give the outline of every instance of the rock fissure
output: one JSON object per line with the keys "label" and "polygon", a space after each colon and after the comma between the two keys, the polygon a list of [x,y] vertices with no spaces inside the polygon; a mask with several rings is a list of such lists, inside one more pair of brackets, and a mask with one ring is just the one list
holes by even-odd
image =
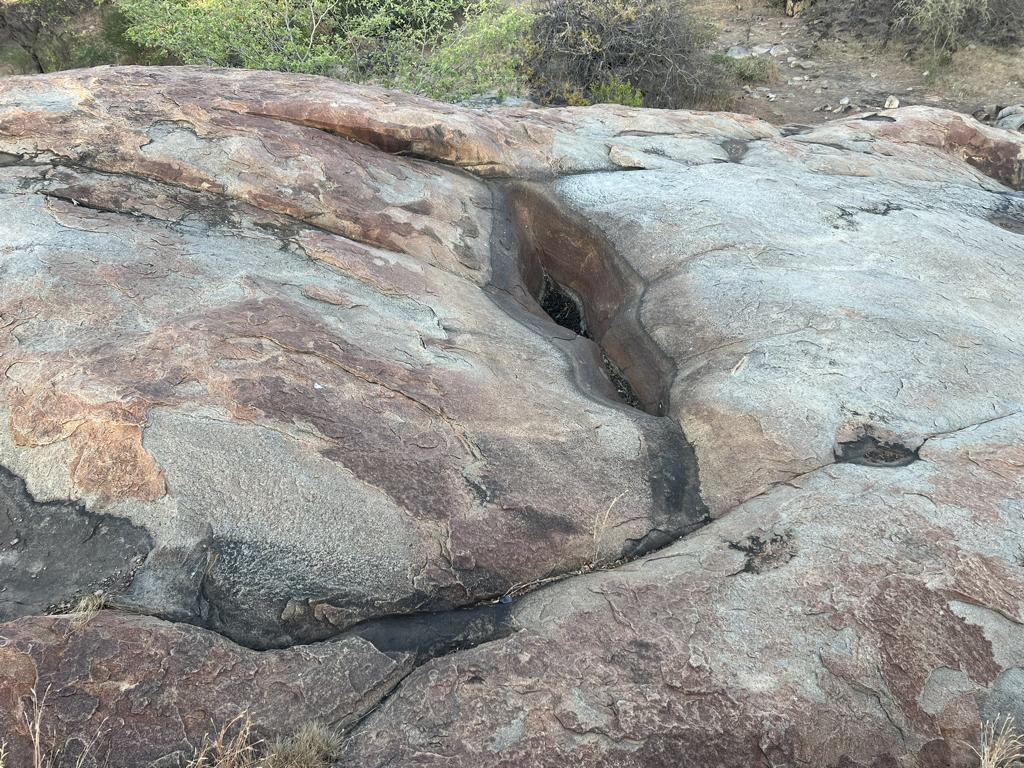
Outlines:
{"label": "rock fissure", "polygon": [[[54,727],[75,738],[113,715],[125,721],[104,746],[115,768],[143,765],[199,742],[209,727],[251,704],[261,737],[286,734],[310,714],[349,730],[340,766],[588,765],[745,767],[765,760],[803,765],[957,764],[957,745],[976,736],[979,713],[1019,704],[1020,626],[1013,622],[1024,586],[1012,544],[1021,534],[1019,259],[1016,204],[993,179],[1013,180],[1021,142],[948,113],[918,107],[781,132],[745,116],[607,108],[476,112],[311,77],[174,68],[98,70],[0,82],[0,153],[4,242],[0,257],[0,404],[16,429],[0,443],[3,460],[47,496],[101,499],[87,510],[4,507],[16,570],[44,581],[57,566],[17,549],[35,533],[22,519],[62,518],[67,546],[105,558],[112,533],[150,535],[130,590],[110,602],[145,615],[103,610],[80,628],[75,618],[23,616],[2,626],[0,730],[17,764],[31,747],[1,702],[20,700],[37,680],[56,687]],[[160,471],[168,494],[155,500],[140,492],[130,470]],[[946,434],[922,435],[921,427],[975,420],[995,403],[1004,415]],[[24,147],[54,147],[74,156],[35,171]],[[93,486],[76,487],[85,461]],[[20,613],[31,598],[0,602]]]}

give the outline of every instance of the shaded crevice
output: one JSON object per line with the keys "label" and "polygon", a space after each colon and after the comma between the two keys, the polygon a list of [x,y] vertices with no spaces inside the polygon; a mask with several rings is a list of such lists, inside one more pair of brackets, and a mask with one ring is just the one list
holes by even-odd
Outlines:
{"label": "shaded crevice", "polygon": [[492,286],[516,298],[519,305],[535,315],[546,316],[594,344],[578,346],[575,357],[587,359],[576,367],[585,388],[631,405],[655,416],[665,416],[675,366],[648,334],[637,314],[645,283],[604,237],[587,223],[566,211],[542,186],[521,181],[501,188],[510,214],[511,237],[518,247],[496,254],[492,270]]}
{"label": "shaded crevice", "polygon": [[[572,331],[579,336],[592,340],[587,325],[586,313],[581,299],[570,290],[555,282],[548,273],[544,270],[542,287],[537,300],[543,310],[555,323]],[[599,346],[600,354],[605,373],[622,402],[634,408],[641,408],[640,402],[630,382],[615,363],[610,358],[605,350]]]}
{"label": "shaded crevice", "polygon": [[569,290],[555,282],[547,271],[542,269],[543,276],[541,288],[537,299],[541,307],[550,318],[559,325],[566,328],[583,337],[590,338],[587,328],[585,314],[582,301]]}
{"label": "shaded crevice", "polygon": [[417,666],[433,659],[507,637],[515,631],[512,618],[512,600],[500,600],[447,611],[414,613],[404,615],[388,616],[367,620],[349,629],[343,636],[364,638],[383,653],[407,653],[415,656]]}

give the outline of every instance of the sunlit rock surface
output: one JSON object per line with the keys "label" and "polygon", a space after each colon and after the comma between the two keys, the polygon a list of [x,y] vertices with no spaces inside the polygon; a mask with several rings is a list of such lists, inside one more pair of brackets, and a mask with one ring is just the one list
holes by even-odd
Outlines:
{"label": "sunlit rock surface", "polygon": [[[967,764],[982,720],[1024,712],[1021,541],[1024,524],[1024,196],[1024,138],[953,113],[917,107],[781,130],[745,116],[611,107],[480,112],[318,78],[237,71],[133,67],[0,81],[0,511],[0,570],[13,584],[0,597],[0,729],[16,757],[31,754],[23,717],[30,690],[49,687],[55,738],[90,742],[114,768],[184,753],[212,728],[248,709],[261,736],[285,735],[307,720],[323,720],[350,733],[339,766],[939,766]],[[42,617],[99,590],[110,608],[88,619]]]}

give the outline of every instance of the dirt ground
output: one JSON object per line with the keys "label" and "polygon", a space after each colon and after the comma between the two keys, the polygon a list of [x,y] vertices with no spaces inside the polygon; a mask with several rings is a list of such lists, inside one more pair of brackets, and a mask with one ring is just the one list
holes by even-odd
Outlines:
{"label": "dirt ground", "polygon": [[882,44],[859,41],[851,34],[833,30],[826,37],[821,23],[810,16],[787,17],[782,11],[768,6],[763,0],[698,0],[693,7],[720,30],[716,47],[723,54],[736,45],[751,51],[774,44],[773,52],[762,54],[775,60],[777,72],[769,84],[749,85],[739,96],[733,110],[755,115],[776,124],[823,122],[849,112],[883,108],[890,96],[897,98],[902,106],[920,104],[944,107],[971,114],[990,106],[1024,103],[1024,48],[1000,49],[973,45],[958,52],[949,64],[937,67],[910,53],[899,43]]}

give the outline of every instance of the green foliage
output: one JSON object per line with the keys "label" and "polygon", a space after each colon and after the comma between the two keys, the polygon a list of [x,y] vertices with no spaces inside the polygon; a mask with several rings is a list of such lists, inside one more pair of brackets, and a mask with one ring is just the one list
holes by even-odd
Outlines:
{"label": "green foliage", "polygon": [[347,32],[352,35],[375,38],[399,35],[418,41],[431,41],[450,32],[456,22],[471,4],[464,0],[349,0],[344,10],[347,21]]}
{"label": "green foliage", "polygon": [[545,101],[575,103],[595,100],[595,89],[604,90],[613,79],[627,84],[642,94],[646,106],[671,108],[722,103],[727,77],[723,68],[708,55],[707,48],[713,37],[712,30],[692,16],[688,4],[674,0],[541,0],[532,32],[533,52],[531,59],[534,82]]}
{"label": "green foliage", "polygon": [[453,101],[481,91],[522,91],[522,50],[532,18],[523,8],[507,6],[495,0],[203,0],[115,0],[128,21],[126,36],[141,45],[158,50],[181,62],[338,75],[356,81],[373,82]]}
{"label": "green foliage", "polygon": [[715,62],[732,73],[741,83],[768,83],[774,81],[778,75],[778,66],[774,60],[766,56],[737,58],[717,54],[712,57]]}
{"label": "green foliage", "polygon": [[464,9],[463,20],[452,28],[438,31],[424,43],[414,37],[407,41],[393,41],[402,51],[393,70],[370,72],[370,78],[386,85],[446,100],[461,100],[480,93],[519,94],[526,89],[523,62],[532,20],[532,15],[521,7],[504,5],[494,0],[481,0]]}
{"label": "green foliage", "polygon": [[334,29],[343,4],[338,0],[151,0],[115,0],[128,22],[126,37],[139,45],[157,50],[186,64],[202,64],[316,73],[324,73],[339,62]]}
{"label": "green foliage", "polygon": [[639,107],[643,105],[643,95],[640,90],[629,83],[613,75],[605,82],[594,85],[591,89],[591,97],[592,103],[609,103],[620,104],[628,106]]}

